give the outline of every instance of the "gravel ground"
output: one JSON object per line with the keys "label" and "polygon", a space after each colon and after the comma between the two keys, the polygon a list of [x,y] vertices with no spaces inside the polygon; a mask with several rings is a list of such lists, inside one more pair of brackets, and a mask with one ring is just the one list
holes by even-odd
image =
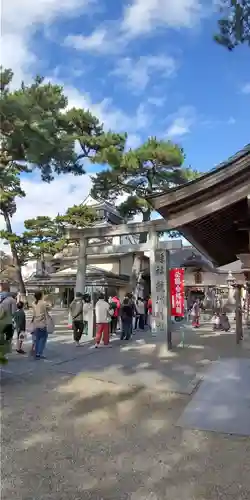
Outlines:
{"label": "gravel ground", "polygon": [[115,384],[94,380],[82,374],[73,377],[51,372],[26,376],[21,379],[8,377],[2,383],[2,500],[89,500],[250,500],[250,439],[181,429],[174,425],[189,400],[189,396],[181,396],[157,391],[151,392],[141,387],[122,387]]}

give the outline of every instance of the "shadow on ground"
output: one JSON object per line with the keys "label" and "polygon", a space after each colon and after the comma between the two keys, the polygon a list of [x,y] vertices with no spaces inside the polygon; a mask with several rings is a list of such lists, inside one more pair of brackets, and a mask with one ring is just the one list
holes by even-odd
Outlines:
{"label": "shadow on ground", "polygon": [[[175,425],[190,399],[187,389],[172,394],[169,388],[176,386],[186,388],[197,372],[203,372],[205,367],[219,357],[249,357],[249,351],[235,345],[235,340],[232,334],[215,335],[204,329],[199,332],[189,331],[186,336],[187,348],[175,347],[172,353],[167,352],[164,340],[146,336],[125,346],[116,340],[112,349],[91,350],[86,345],[74,360],[57,363],[38,363],[32,373],[20,375],[5,374],[2,381],[2,500],[89,500],[245,500],[250,498],[250,439],[183,429]],[[174,341],[177,346],[180,340],[180,332],[175,332]]]}
{"label": "shadow on ground", "polygon": [[83,372],[90,377],[108,382],[116,383],[121,385],[125,384],[133,386],[140,385],[150,388],[159,387],[168,391],[186,394],[191,394],[210,363],[222,357],[250,357],[250,350],[245,348],[244,345],[236,346],[234,333],[212,333],[210,325],[200,331],[195,331],[190,328],[186,329],[184,349],[181,345],[181,332],[177,330],[173,332],[173,340],[174,346],[172,351],[167,351],[166,340],[162,334],[154,338],[149,332],[137,334],[131,342],[126,343],[116,340],[112,343],[112,349],[102,347],[96,350],[85,346],[83,355],[71,360],[60,363],[53,367],[54,370],[74,375]]}
{"label": "shadow on ground", "polygon": [[126,388],[90,379],[82,374],[74,377],[54,372],[53,378],[48,375],[29,377],[5,385],[3,397],[2,432],[2,500],[14,498],[18,500],[88,500],[144,500],[149,499],[166,500],[214,500],[218,499],[243,500],[250,497],[250,443],[247,439],[180,429],[174,425],[188,401],[188,396],[146,390],[141,387]]}
{"label": "shadow on ground", "polygon": [[57,343],[53,341],[48,347],[48,361],[33,362],[35,361],[13,356],[2,377],[2,383],[5,383],[5,378],[12,375],[22,377],[27,373],[60,372],[71,375],[83,373],[90,378],[127,386],[144,386],[148,388],[160,388],[169,392],[176,392],[186,394],[191,394],[211,362],[223,357],[250,357],[250,350],[243,345],[236,346],[234,333],[211,333],[211,325],[206,325],[200,330],[186,329],[184,348],[181,344],[182,335],[180,329],[176,329],[173,333],[173,351],[167,351],[166,339],[162,333],[154,337],[148,332],[141,332],[134,336],[131,342],[123,342],[118,339],[112,340],[112,349],[101,347],[96,350],[91,343],[84,344],[79,349],[72,345],[67,337]]}

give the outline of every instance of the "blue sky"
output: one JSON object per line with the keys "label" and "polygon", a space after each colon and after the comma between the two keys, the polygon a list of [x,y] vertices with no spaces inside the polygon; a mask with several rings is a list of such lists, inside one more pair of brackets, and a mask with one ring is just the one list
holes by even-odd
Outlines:
{"label": "blue sky", "polygon": [[[217,18],[215,2],[206,0],[102,0],[35,0],[10,0],[3,10],[3,43],[6,49],[2,57],[4,66],[12,67],[15,72],[15,86],[23,78],[28,82],[36,72],[65,86],[70,105],[90,108],[105,124],[107,128],[129,132],[128,146],[135,147],[151,135],[174,140],[183,147],[186,155],[186,163],[201,171],[207,171],[236,152],[249,142],[250,80],[249,47],[240,47],[231,53],[213,42]],[[21,228],[24,218],[41,214],[53,215],[84,199],[91,184],[88,176],[81,179],[59,178],[50,186],[41,185],[39,176],[34,175],[22,180],[28,196],[18,204],[18,212],[14,220],[15,228]]]}

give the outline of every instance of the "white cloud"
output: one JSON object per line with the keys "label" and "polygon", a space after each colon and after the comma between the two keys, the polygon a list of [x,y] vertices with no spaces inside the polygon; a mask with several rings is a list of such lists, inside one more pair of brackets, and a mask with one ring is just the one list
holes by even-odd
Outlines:
{"label": "white cloud", "polygon": [[246,83],[242,86],[241,91],[243,94],[250,94],[250,82],[248,83]]}
{"label": "white cloud", "polygon": [[202,9],[201,0],[134,0],[125,6],[122,17],[108,22],[101,26],[96,28],[93,32],[88,35],[77,35],[73,34],[69,35],[65,38],[65,44],[77,50],[94,52],[96,54],[112,54],[117,53],[126,47],[131,40],[142,35],[148,34],[162,27],[175,29],[184,28],[192,28],[200,19],[208,14],[207,9]]}
{"label": "white cloud", "polygon": [[172,57],[164,55],[153,55],[151,56],[141,56],[138,60],[134,60],[128,57],[119,60],[116,69],[112,73],[112,74],[125,79],[131,89],[135,91],[144,91],[151,79],[159,76],[167,78],[172,76],[175,74],[177,66],[176,61]]}
{"label": "white cloud", "polygon": [[166,26],[170,28],[190,28],[197,22],[201,15],[201,4],[199,0],[133,0],[132,4],[126,7],[124,12],[123,29],[130,37],[136,37],[140,35],[149,33],[159,27]]}
{"label": "white cloud", "polygon": [[149,98],[148,99],[148,103],[156,107],[162,107],[166,100],[166,97],[151,97]]}
{"label": "white cloud", "polygon": [[140,104],[135,112],[131,115],[127,114],[120,109],[115,107],[113,104],[112,99],[107,98],[98,103],[93,103],[89,94],[83,93],[74,87],[72,86],[65,86],[64,89],[65,93],[68,97],[69,102],[67,106],[72,107],[88,109],[103,122],[106,128],[120,132],[127,132],[133,134],[148,126],[150,122],[150,117],[146,110],[144,105]]}
{"label": "white cloud", "polygon": [[14,85],[18,85],[22,79],[26,79],[29,74],[30,65],[35,62],[36,58],[32,51],[31,42],[32,36],[38,27],[44,27],[48,26],[59,17],[63,18],[65,16],[75,15],[80,11],[82,12],[89,7],[93,0],[19,0],[3,0],[1,7],[1,45],[5,48],[1,52],[1,64],[5,67],[10,67],[14,70],[15,76]]}
{"label": "white cloud", "polygon": [[[91,180],[88,174],[81,176],[74,176],[70,174],[56,177],[54,181],[49,184],[40,181],[39,177],[34,178],[33,175],[22,180],[22,187],[26,193],[26,197],[21,199],[17,199],[17,211],[12,220],[13,230],[22,230],[24,220],[42,215],[51,217],[55,216],[59,213],[64,213],[68,207],[81,203],[88,194],[91,188]],[[0,227],[4,228],[4,222],[1,217],[0,223]]]}
{"label": "white cloud", "polygon": [[78,35],[68,35],[65,40],[65,44],[70,46],[74,46],[76,49],[81,50],[92,50],[99,49],[105,44],[107,32],[106,29],[97,29],[88,36]]}
{"label": "white cloud", "polygon": [[[117,36],[116,30],[113,26],[109,29],[106,27],[100,27],[94,30],[91,34],[86,36],[82,35],[69,35],[65,38],[64,42],[65,46],[71,47],[77,50],[82,52],[86,51],[98,54],[110,54],[116,53],[125,45],[125,40],[121,37]],[[115,43],[113,42],[115,37]]]}
{"label": "white cloud", "polygon": [[167,131],[167,136],[169,137],[173,137],[182,136],[190,132],[190,128],[189,124],[186,119],[187,118],[181,117],[177,117],[170,126]]}
{"label": "white cloud", "polygon": [[191,132],[191,128],[194,124],[196,119],[195,112],[194,108],[188,106],[179,109],[176,114],[172,115],[172,117],[168,117],[171,121],[166,134],[170,138],[179,137],[187,134]]}

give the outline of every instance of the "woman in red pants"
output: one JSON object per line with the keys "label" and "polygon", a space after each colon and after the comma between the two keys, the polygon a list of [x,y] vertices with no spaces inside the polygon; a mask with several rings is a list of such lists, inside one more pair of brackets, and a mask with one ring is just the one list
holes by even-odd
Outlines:
{"label": "woman in red pants", "polygon": [[95,308],[96,318],[96,339],[95,347],[97,348],[98,347],[100,343],[102,338],[103,338],[103,342],[105,346],[109,345],[109,329],[110,319],[111,317],[109,312],[110,308],[110,306],[108,302],[106,302],[103,294],[100,294],[99,299],[96,304]]}

